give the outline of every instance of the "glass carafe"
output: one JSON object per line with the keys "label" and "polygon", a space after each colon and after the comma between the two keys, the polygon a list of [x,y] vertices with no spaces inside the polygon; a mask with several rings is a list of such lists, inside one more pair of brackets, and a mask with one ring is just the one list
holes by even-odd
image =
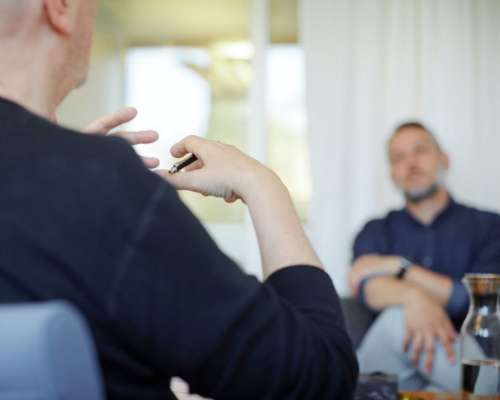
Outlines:
{"label": "glass carafe", "polygon": [[470,298],[470,304],[469,311],[462,327],[460,338],[461,342],[462,376],[462,398],[468,400],[500,399],[500,275],[494,274],[469,274],[464,277],[463,282],[468,290]]}

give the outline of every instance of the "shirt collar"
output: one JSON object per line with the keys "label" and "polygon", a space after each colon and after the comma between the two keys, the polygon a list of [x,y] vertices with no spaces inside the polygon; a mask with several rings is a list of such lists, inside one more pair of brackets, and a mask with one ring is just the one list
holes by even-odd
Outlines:
{"label": "shirt collar", "polygon": [[404,215],[419,226],[421,227],[430,228],[434,227],[440,221],[448,215],[453,211],[457,204],[452,195],[449,192],[449,199],[447,205],[436,215],[434,219],[430,224],[426,225],[422,223],[411,214],[405,206],[402,211]]}

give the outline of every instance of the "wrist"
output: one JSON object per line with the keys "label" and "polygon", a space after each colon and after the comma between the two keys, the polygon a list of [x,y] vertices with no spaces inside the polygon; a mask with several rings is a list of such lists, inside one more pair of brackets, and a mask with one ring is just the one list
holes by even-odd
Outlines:
{"label": "wrist", "polygon": [[397,265],[396,269],[394,273],[394,277],[399,280],[404,280],[408,275],[413,264],[412,262],[407,259],[403,257],[397,257]]}
{"label": "wrist", "polygon": [[240,191],[239,192],[244,201],[249,205],[259,202],[269,200],[279,194],[289,196],[288,190],[276,173],[264,166],[259,164],[256,168],[249,170],[239,182]]}
{"label": "wrist", "polygon": [[405,285],[405,288],[403,292],[402,290],[401,305],[404,307],[414,304],[418,301],[422,293],[420,289],[412,285],[406,284],[402,282],[400,283]]}
{"label": "wrist", "polygon": [[397,275],[399,272],[401,267],[402,261],[401,263],[402,258],[398,256],[387,256],[386,260],[385,261],[385,271],[393,276]]}

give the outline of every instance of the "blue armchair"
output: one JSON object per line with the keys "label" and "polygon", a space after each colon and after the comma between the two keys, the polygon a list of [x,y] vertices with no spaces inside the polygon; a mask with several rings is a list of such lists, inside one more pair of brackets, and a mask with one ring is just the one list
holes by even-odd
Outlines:
{"label": "blue armchair", "polygon": [[99,371],[92,340],[85,322],[76,309],[66,302],[47,302],[49,303],[0,305],[0,400],[102,400],[104,396]]}

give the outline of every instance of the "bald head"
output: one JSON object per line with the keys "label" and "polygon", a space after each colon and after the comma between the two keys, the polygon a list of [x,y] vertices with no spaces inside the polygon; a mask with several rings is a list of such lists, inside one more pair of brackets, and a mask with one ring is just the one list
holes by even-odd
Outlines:
{"label": "bald head", "polygon": [[24,6],[25,0],[0,0],[0,9],[7,11],[12,10],[13,10],[22,6]]}
{"label": "bald head", "polygon": [[23,22],[27,19],[30,14],[30,7],[32,12],[35,8],[37,0],[28,1],[26,0],[0,0],[0,35],[12,34],[22,28]]}
{"label": "bald head", "polygon": [[[79,86],[86,76],[90,52],[92,34],[97,4],[97,0],[0,0],[0,52],[3,56],[0,60],[0,89],[5,88],[14,93],[22,91],[21,87],[12,87],[15,81],[19,86],[33,78],[37,85],[32,90],[47,92],[47,97],[58,105],[71,90]],[[30,82],[32,87],[35,82]]]}

